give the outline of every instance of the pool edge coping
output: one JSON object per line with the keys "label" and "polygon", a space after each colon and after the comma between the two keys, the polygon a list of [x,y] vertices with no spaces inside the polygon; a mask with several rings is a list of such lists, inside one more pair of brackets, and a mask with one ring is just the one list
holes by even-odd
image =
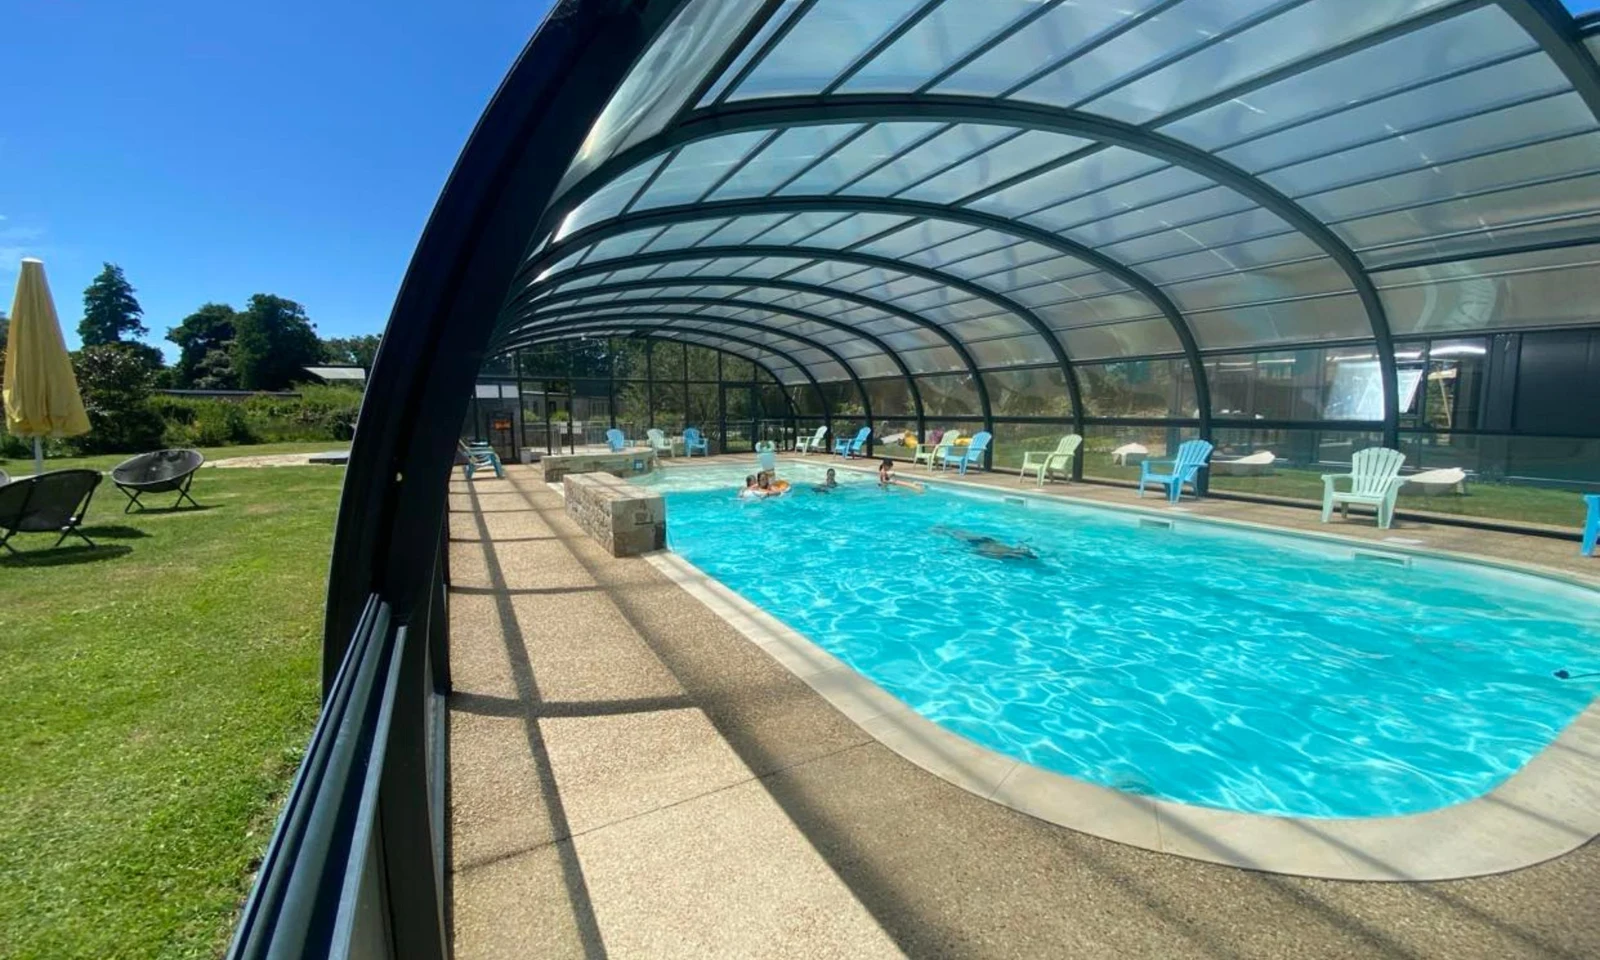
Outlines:
{"label": "pool edge coping", "polygon": [[[984,798],[1057,825],[1151,851],[1264,872],[1325,879],[1364,881],[1434,881],[1490,875],[1529,867],[1569,853],[1600,834],[1600,701],[1592,701],[1560,734],[1493,790],[1471,800],[1419,814],[1357,819],[1281,817],[1195,806],[1118,790],[1036,767],[975,743],[922,716],[838,658],[669,549],[644,555],[645,560],[796,676],[885,747],[941,779]],[[1349,543],[1353,539],[1324,534],[1324,538]]]}

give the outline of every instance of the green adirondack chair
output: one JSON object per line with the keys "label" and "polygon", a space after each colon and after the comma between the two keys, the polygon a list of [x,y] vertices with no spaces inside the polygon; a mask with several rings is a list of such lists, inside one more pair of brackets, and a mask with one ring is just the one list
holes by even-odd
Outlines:
{"label": "green adirondack chair", "polygon": [[[1342,516],[1347,520],[1349,504],[1372,506],[1376,511],[1378,528],[1389,529],[1392,525],[1397,495],[1405,480],[1398,475],[1406,457],[1394,449],[1375,447],[1361,450],[1353,454],[1350,474],[1323,474],[1324,493],[1321,518],[1323,523],[1327,523],[1336,504],[1340,506]],[[1350,480],[1350,489],[1342,492],[1335,487],[1340,479]]]}
{"label": "green adirondack chair", "polygon": [[1054,451],[1026,451],[1019,473],[1019,483],[1031,473],[1036,474],[1038,486],[1042,486],[1048,474],[1054,470],[1066,475],[1070,478],[1074,459],[1083,439],[1080,435],[1073,434],[1062,437]]}
{"label": "green adirondack chair", "polygon": [[931,472],[934,465],[935,455],[942,446],[953,446],[954,442],[962,436],[961,430],[948,430],[939,434],[934,439],[934,432],[930,431],[928,442],[918,443],[913,452],[913,465],[920,463],[926,463]]}

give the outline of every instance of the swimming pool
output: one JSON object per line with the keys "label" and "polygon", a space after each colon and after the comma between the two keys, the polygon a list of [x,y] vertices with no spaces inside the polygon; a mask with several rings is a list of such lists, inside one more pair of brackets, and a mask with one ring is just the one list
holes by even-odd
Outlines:
{"label": "swimming pool", "polygon": [[[821,467],[784,464],[800,490],[784,498],[746,503],[733,495],[747,468],[681,466],[642,480],[667,496],[670,549],[806,636],[938,725],[1026,763],[1113,788],[1186,803],[1263,814],[1312,817],[1384,817],[1435,809],[1480,796],[1511,775],[1583,711],[1600,687],[1594,680],[1556,680],[1552,670],[1600,670],[1600,594],[1552,580],[1476,565],[1193,522],[1158,527],[1130,512],[932,486],[926,495],[878,490],[870,478],[842,470],[840,491],[810,493]],[[978,535],[1031,548],[1036,560],[993,559],[969,542]]]}

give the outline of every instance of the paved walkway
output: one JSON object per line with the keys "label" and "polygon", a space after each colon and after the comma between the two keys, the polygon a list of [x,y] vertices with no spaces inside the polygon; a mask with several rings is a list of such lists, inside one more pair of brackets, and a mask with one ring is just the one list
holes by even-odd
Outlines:
{"label": "paved walkway", "polygon": [[[454,938],[458,957],[1118,957],[1515,957],[1600,957],[1600,844],[1516,873],[1444,884],[1360,884],[1271,876],[1122,846],[1034,820],[939,780],[890,752],[643,560],[612,560],[563,516],[561,501],[530,468],[511,466],[507,478],[452,486],[452,644],[455,687],[450,722]],[[1506,559],[1546,562],[1543,541],[1468,532],[1473,546],[1513,551]],[[1246,511],[1245,519],[1300,524],[1306,512],[1215,501],[1200,509]],[[1129,492],[1079,486],[1074,492],[1132,501]],[[1549,561],[1573,545],[1550,540]],[[1436,535],[1409,527],[1387,536]]]}

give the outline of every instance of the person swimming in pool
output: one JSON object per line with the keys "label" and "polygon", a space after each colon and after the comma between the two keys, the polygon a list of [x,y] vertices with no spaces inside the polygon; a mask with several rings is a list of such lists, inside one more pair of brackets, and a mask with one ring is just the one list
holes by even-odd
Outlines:
{"label": "person swimming in pool", "polygon": [[924,492],[925,488],[920,482],[898,479],[894,473],[894,461],[886,458],[881,461],[878,473],[878,484],[880,488],[887,489],[892,486],[899,486],[908,488],[920,493]]}
{"label": "person swimming in pool", "polygon": [[744,488],[740,491],[739,496],[742,499],[754,499],[764,496],[759,487],[757,475],[747,475]]}
{"label": "person swimming in pool", "polygon": [[817,492],[826,493],[830,492],[839,486],[834,468],[828,468],[823,483],[813,486],[813,490]]}
{"label": "person swimming in pool", "polygon": [[955,528],[951,528],[940,525],[931,528],[931,532],[949,536],[971,546],[979,555],[997,559],[1019,559],[1034,560],[1039,558],[1037,553],[1022,543],[1012,545],[993,537]]}

